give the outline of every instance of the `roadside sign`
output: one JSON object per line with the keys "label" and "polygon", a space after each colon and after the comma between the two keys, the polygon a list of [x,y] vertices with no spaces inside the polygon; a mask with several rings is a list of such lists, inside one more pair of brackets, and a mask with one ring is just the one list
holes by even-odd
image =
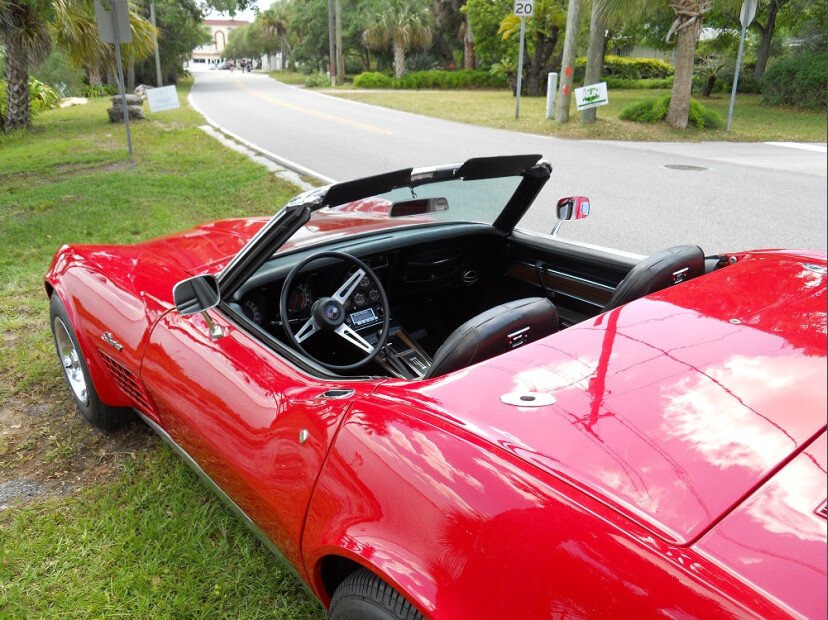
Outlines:
{"label": "roadside sign", "polygon": [[[106,43],[115,43],[117,39],[120,44],[132,42],[132,37],[129,19],[128,0],[95,0],[94,4],[99,35],[102,41]],[[111,12],[112,10],[115,14],[114,27]],[[117,26],[117,33],[113,30]]]}
{"label": "roadside sign", "polygon": [[534,11],[534,0],[514,0],[513,13],[517,16],[523,18],[532,16]]}
{"label": "roadside sign", "polygon": [[740,19],[741,24],[745,29],[751,24],[755,17],[758,6],[758,0],[744,0],[741,8]]}
{"label": "roadside sign", "polygon": [[576,89],[575,88],[576,108],[578,111],[601,106],[608,104],[608,98],[606,81]]}
{"label": "roadside sign", "polygon": [[180,106],[175,86],[164,86],[166,87],[155,88],[146,90],[146,94],[151,112],[156,112],[180,108]]}

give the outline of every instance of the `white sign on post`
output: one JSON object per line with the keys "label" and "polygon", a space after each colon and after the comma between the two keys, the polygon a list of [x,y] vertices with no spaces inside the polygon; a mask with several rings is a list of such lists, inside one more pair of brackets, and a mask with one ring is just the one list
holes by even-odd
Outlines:
{"label": "white sign on post", "polygon": [[514,14],[519,17],[532,17],[534,10],[534,0],[515,0],[513,10]]}
{"label": "white sign on post", "polygon": [[146,90],[146,94],[150,109],[153,113],[172,109],[176,109],[180,107],[175,86],[166,86],[164,87],[154,88]]}
{"label": "white sign on post", "polygon": [[576,107],[578,111],[601,106],[608,104],[608,98],[606,81],[580,88],[574,90],[576,101]]}

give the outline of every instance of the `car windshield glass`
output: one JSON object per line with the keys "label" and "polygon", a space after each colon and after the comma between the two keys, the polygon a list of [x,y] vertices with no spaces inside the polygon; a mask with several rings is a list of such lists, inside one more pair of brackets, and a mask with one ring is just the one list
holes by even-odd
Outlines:
{"label": "car windshield glass", "polygon": [[400,221],[410,220],[414,223],[435,222],[470,222],[493,223],[514,193],[523,177],[517,176],[472,180],[455,179],[425,184],[411,188],[405,187],[334,207],[332,210],[350,212],[373,213],[386,216],[394,203],[416,199],[443,198],[448,205],[448,209],[399,217]]}

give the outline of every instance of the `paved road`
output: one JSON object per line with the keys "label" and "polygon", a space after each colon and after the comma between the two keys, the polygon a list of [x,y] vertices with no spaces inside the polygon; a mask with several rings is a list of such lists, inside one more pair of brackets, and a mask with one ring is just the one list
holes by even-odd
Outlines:
{"label": "paved road", "polygon": [[[395,169],[461,161],[474,156],[539,152],[554,166],[553,178],[521,225],[539,231],[551,230],[557,197],[579,193],[590,197],[593,209],[589,219],[563,225],[561,236],[646,255],[679,243],[697,243],[707,252],[766,247],[826,249],[827,166],[825,145],[744,144],[730,143],[634,143],[567,140],[465,125],[367,105],[281,84],[263,75],[214,71],[197,73],[192,98],[198,109],[224,128],[265,149],[331,179],[344,180]],[[672,169],[667,166],[687,166],[691,169]]]}

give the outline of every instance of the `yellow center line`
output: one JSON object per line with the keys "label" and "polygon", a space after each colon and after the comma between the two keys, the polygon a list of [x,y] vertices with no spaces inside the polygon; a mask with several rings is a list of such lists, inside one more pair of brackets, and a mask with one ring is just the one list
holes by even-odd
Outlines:
{"label": "yellow center line", "polygon": [[314,110],[298,105],[288,103],[267,95],[258,92],[243,84],[236,78],[234,80],[238,88],[258,98],[282,107],[334,122],[347,125],[382,135],[393,135],[392,131],[361,123],[337,116]]}

